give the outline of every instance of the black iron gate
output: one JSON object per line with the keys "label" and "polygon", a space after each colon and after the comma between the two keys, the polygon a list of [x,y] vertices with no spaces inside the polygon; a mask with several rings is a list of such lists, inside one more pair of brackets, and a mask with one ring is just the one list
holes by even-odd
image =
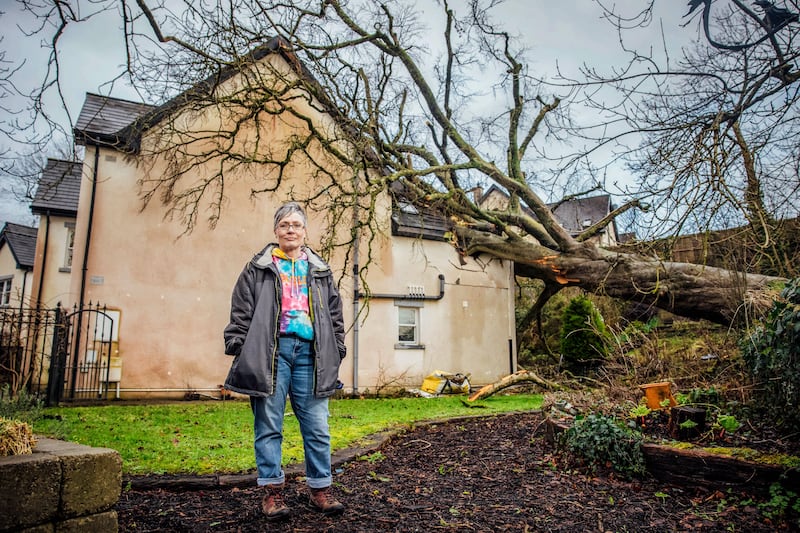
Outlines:
{"label": "black iron gate", "polygon": [[114,364],[119,359],[114,357],[116,333],[114,319],[105,306],[90,303],[82,308],[75,307],[71,310],[60,307],[44,310],[27,309],[17,310],[4,310],[0,317],[0,382],[13,395],[23,389],[32,394],[42,396],[48,406],[68,401],[108,399],[112,392],[109,388],[119,382],[119,368]]}
{"label": "black iron gate", "polygon": [[112,356],[114,321],[105,306],[89,304],[86,308],[74,308],[69,312],[64,309],[58,309],[53,338],[46,400],[46,404],[56,404],[63,401],[105,399],[109,396],[111,383],[120,379],[113,379]]}

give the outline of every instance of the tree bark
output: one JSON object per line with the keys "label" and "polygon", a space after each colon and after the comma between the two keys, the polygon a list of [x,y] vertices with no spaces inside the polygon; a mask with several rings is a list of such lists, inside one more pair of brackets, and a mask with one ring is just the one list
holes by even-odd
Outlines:
{"label": "tree bark", "polygon": [[554,382],[549,381],[542,378],[532,371],[522,370],[509,375],[494,383],[486,385],[475,392],[468,397],[468,401],[472,402],[477,400],[484,399],[514,384],[525,382],[534,382],[546,388],[556,390],[562,389],[560,385]]}
{"label": "tree bark", "polygon": [[458,235],[464,254],[486,253],[515,262],[515,272],[518,276],[539,279],[564,286],[573,286],[623,300],[651,305],[678,315],[693,319],[703,319],[726,325],[745,313],[761,313],[768,309],[785,279],[777,277],[746,273],[688,263],[668,262],[632,253],[612,252],[590,244],[565,252],[553,251],[534,242],[511,243],[497,235],[462,227],[452,229]]}

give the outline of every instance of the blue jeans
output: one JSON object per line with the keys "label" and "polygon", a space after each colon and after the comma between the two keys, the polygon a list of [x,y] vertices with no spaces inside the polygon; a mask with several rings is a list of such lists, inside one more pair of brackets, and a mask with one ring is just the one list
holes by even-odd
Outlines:
{"label": "blue jeans", "polygon": [[259,486],[284,483],[285,475],[281,467],[284,412],[288,395],[295,415],[298,420],[303,441],[307,484],[311,488],[323,488],[331,485],[331,452],[328,419],[328,398],[314,398],[314,357],[311,343],[294,337],[280,337],[279,341],[277,362],[275,392],[269,397],[250,397],[254,419],[254,444]]}

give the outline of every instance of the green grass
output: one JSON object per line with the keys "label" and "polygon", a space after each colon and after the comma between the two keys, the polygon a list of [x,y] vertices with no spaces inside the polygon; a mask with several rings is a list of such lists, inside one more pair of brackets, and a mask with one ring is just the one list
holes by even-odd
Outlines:
{"label": "green grass", "polygon": [[[123,461],[123,472],[130,475],[159,474],[179,474],[240,473],[254,470],[252,415],[247,401],[228,401],[158,404],[116,404],[101,406],[47,408],[33,423],[34,433],[92,446],[111,448],[119,452]],[[462,404],[463,396],[447,396],[435,398],[361,399],[337,399],[330,402],[330,421],[333,451],[364,442],[371,434],[408,425],[418,421],[536,409],[542,405],[541,395],[496,395],[475,404],[482,408],[468,408]],[[302,445],[297,422],[289,409],[284,428],[283,463],[288,464],[302,461]]]}

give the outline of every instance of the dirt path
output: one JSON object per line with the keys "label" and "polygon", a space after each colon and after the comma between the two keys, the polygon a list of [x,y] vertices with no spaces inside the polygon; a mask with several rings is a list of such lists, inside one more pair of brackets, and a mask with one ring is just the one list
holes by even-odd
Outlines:
{"label": "dirt path", "polygon": [[726,532],[797,531],[787,524],[770,523],[746,494],[686,487],[668,486],[653,480],[629,482],[607,474],[597,475],[563,464],[541,434],[542,414],[532,413],[508,415],[420,427],[394,439],[366,458],[349,462],[336,471],[334,481],[337,494],[348,508],[343,516],[328,519],[306,507],[302,482],[292,479],[287,484],[287,500],[294,513],[288,521],[278,524],[266,523],[259,511],[261,492],[255,488],[176,492],[156,491],[124,491],[117,506],[121,531],[232,532],[290,531],[295,532],[451,531],[634,532],[672,532],[683,531]]}

